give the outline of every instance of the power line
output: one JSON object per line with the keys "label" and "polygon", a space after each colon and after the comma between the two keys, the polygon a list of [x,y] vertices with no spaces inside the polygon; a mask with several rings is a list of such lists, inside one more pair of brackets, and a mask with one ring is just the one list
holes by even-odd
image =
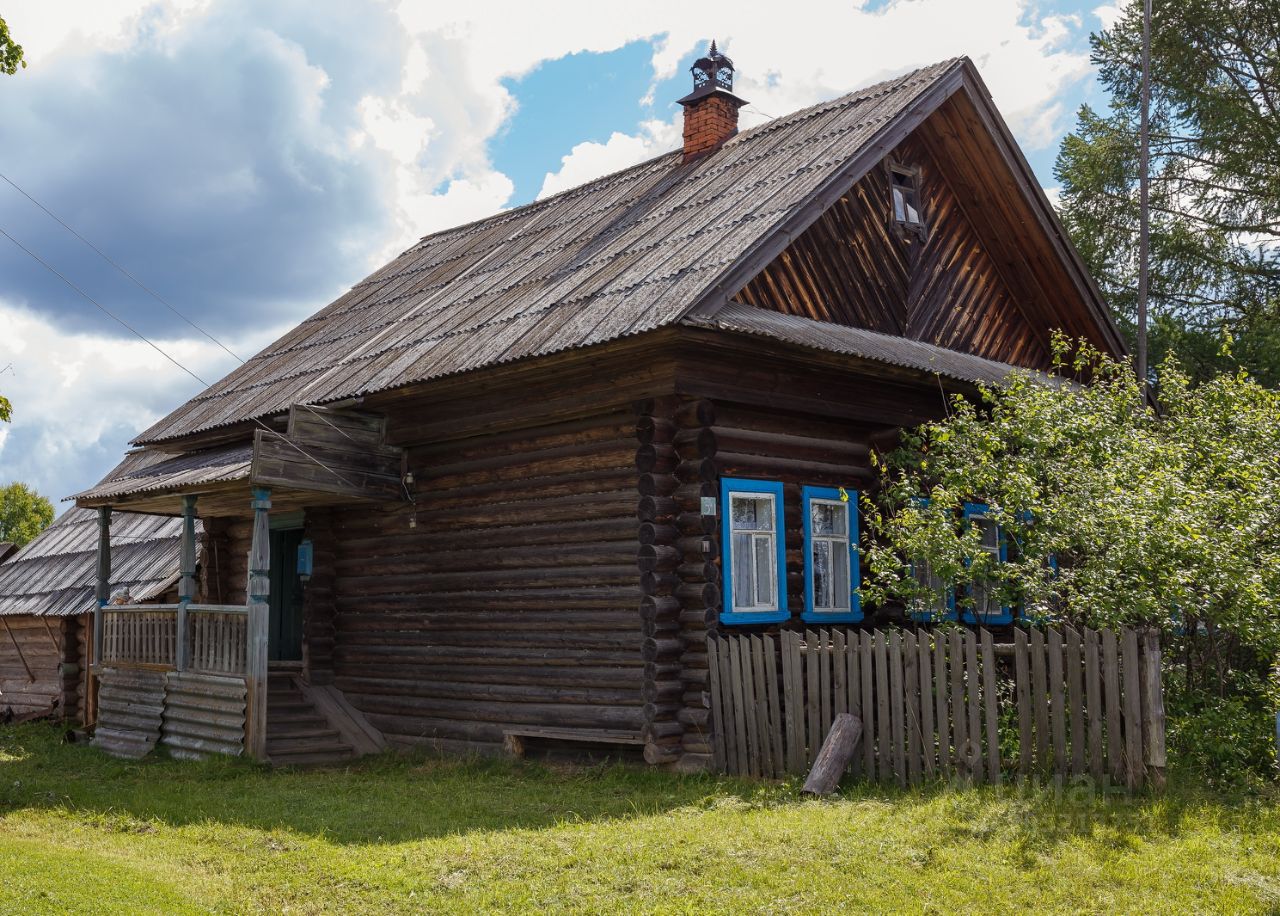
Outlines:
{"label": "power line", "polygon": [[221,348],[241,364],[246,361],[183,313],[169,303],[157,293],[147,286],[34,197],[18,185],[4,173],[0,172],[0,179],[2,179],[70,233],[100,256],[104,260],[132,282],[192,327]]}
{"label": "power line", "polygon": [[[117,270],[167,308],[243,365],[247,362],[240,357],[220,340],[197,324],[140,281],[131,273],[73,228],[64,220],[22,188],[6,175],[0,171],[0,179],[2,179]],[[307,405],[303,405],[329,427],[351,440],[350,436],[313,408]]]}
{"label": "power line", "polygon": [[147,338],[134,327],[108,309],[39,256],[19,241],[0,225],[0,232],[14,244],[106,315],[121,325],[172,363],[207,388],[210,384]]}
{"label": "power line", "polygon": [[[104,306],[42,258],[19,241],[0,225],[0,235],[3,235],[29,256],[35,260],[106,315],[124,327],[170,362],[189,375],[206,388],[211,387],[208,382],[149,339],[134,327]],[[286,436],[281,436],[283,440],[302,455],[322,468],[342,482],[350,486],[355,486],[352,482],[298,445]],[[269,433],[277,433],[256,417],[251,420]]]}

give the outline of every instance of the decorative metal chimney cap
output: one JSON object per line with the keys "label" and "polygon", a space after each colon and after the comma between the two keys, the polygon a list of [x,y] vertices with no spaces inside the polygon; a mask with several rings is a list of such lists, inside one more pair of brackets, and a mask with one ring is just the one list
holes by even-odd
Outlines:
{"label": "decorative metal chimney cap", "polygon": [[741,107],[747,103],[733,94],[733,78],[735,70],[732,60],[718,50],[714,39],[707,54],[696,61],[689,70],[693,76],[694,88],[690,94],[678,100],[680,104],[686,105],[709,96],[719,94]]}

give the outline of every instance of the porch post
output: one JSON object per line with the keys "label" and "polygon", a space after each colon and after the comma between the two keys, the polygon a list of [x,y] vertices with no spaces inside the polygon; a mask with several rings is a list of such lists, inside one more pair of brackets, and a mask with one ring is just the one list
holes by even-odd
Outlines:
{"label": "porch post", "polygon": [[189,604],[194,600],[196,588],[195,571],[196,556],[195,533],[195,507],[197,496],[185,494],[182,498],[182,521],[180,567],[179,602],[176,618],[175,668],[179,671],[185,671],[188,666],[187,616]]}
{"label": "porch post", "polygon": [[97,703],[96,691],[102,660],[104,631],[103,610],[110,599],[111,560],[110,529],[112,510],[110,506],[101,506],[98,510],[98,540],[97,573],[95,593],[96,603],[94,608],[92,630],[92,654],[89,660],[89,670],[85,677],[86,692],[85,703],[86,721],[96,723]]}
{"label": "porch post", "polygon": [[269,636],[269,603],[270,537],[268,513],[271,507],[269,488],[254,488],[251,505],[254,511],[252,538],[249,556],[248,607],[248,638],[246,674],[248,683],[250,702],[246,749],[251,756],[260,760],[265,758],[268,676],[267,671]]}

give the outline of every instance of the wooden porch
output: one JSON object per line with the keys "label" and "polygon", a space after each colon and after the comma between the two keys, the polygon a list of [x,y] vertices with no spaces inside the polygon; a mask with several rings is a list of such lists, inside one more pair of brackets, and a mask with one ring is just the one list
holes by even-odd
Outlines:
{"label": "wooden porch", "polygon": [[[300,664],[270,662],[271,493],[263,487],[252,491],[253,534],[248,560],[247,603],[240,605],[196,602],[195,494],[181,495],[183,519],[179,600],[176,604],[110,604],[110,507],[100,508],[98,589],[99,605],[94,615],[89,683],[89,720],[94,726],[94,745],[117,756],[142,757],[161,743],[176,756],[197,757],[213,753],[248,756],[276,764],[334,764],[386,748],[383,738],[333,687],[307,684]],[[277,561],[293,562],[295,558],[278,557]]]}

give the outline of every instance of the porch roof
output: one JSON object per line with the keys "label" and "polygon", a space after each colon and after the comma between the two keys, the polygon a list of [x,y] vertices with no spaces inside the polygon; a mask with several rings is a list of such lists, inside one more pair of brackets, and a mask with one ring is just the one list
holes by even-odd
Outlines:
{"label": "porch roof", "polygon": [[150,493],[194,492],[248,479],[253,452],[253,443],[244,443],[175,456],[157,451],[145,451],[132,453],[97,485],[71,497],[81,506],[107,505],[125,498]]}

